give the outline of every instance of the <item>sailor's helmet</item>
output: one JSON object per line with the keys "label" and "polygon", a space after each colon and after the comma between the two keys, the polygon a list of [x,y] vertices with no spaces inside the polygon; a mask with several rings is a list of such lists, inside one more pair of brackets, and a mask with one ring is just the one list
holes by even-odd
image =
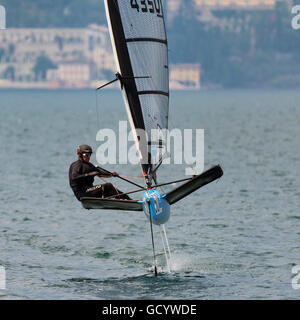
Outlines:
{"label": "sailor's helmet", "polygon": [[93,152],[91,147],[88,145],[80,145],[77,150],[77,154],[79,155],[85,153],[91,153]]}

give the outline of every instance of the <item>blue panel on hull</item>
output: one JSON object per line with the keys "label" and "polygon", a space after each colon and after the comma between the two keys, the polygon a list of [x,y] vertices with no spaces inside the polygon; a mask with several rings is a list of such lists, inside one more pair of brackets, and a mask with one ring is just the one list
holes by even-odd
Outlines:
{"label": "blue panel on hull", "polygon": [[170,204],[166,201],[165,196],[166,195],[161,195],[157,190],[153,189],[151,189],[144,193],[143,200],[144,201],[138,201],[143,204],[143,209],[145,214],[147,218],[150,218],[149,214],[151,214],[151,218],[153,223],[157,225],[160,225],[165,223],[169,220],[170,214]]}

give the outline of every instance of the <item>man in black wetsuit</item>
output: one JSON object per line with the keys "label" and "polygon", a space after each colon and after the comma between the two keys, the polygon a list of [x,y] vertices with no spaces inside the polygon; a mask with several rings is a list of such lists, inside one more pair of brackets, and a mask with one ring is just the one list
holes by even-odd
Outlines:
{"label": "man in black wetsuit", "polygon": [[96,176],[102,177],[106,177],[106,178],[119,175],[115,172],[109,174],[103,170],[99,169],[89,162],[92,152],[92,148],[87,145],[82,145],[77,148],[78,160],[72,163],[69,170],[69,182],[72,189],[77,199],[80,201],[80,198],[85,197],[93,197],[102,198],[111,196],[116,195],[115,199],[131,199],[126,195],[117,196],[123,192],[114,187],[111,183],[107,183],[99,185],[93,186],[94,178]]}

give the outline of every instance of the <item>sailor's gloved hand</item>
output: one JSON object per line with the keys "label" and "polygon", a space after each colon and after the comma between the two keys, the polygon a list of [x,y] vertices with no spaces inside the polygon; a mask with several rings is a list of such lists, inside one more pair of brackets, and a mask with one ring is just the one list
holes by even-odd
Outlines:
{"label": "sailor's gloved hand", "polygon": [[95,171],[85,174],[85,176],[95,176],[99,174],[99,172],[98,171]]}
{"label": "sailor's gloved hand", "polygon": [[111,173],[113,177],[119,176],[120,175],[116,172],[113,172]]}

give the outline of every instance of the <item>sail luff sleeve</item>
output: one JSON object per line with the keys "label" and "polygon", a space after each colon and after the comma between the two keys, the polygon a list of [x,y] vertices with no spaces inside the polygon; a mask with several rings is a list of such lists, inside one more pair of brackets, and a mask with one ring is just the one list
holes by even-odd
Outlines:
{"label": "sail luff sleeve", "polygon": [[[118,1],[114,0],[105,0],[107,12],[107,16],[111,29],[111,38],[114,51],[116,55],[116,59],[119,70],[122,77],[127,78],[122,84],[122,89],[125,94],[125,105],[127,105],[129,109],[129,119],[133,130],[140,129],[145,130],[145,126],[140,103],[138,95],[130,58],[127,46],[122,22],[119,8]],[[141,147],[139,141],[135,142],[142,158],[141,163],[148,163],[144,159],[147,157]],[[142,171],[147,173],[149,165],[147,164],[142,164]]]}
{"label": "sail luff sleeve", "polygon": [[109,11],[109,17],[111,24],[117,56],[122,77],[129,77],[124,84],[124,88],[126,92],[131,113],[136,128],[145,129],[144,123],[142,115],[141,106],[138,99],[137,90],[134,79],[134,76],[125,37],[124,30],[122,24],[118,3],[118,1],[112,0],[107,0],[107,7]]}
{"label": "sail luff sleeve", "polygon": [[163,132],[163,129],[168,129],[169,82],[168,57],[168,51],[166,33],[161,0],[149,1],[121,0],[105,0],[107,9],[107,14],[111,27],[111,33],[114,50],[122,77],[126,77],[123,88],[125,104],[128,104],[128,108],[131,116],[133,129],[141,129],[145,130],[147,136],[146,140],[142,139],[137,142],[138,149],[142,154],[142,166],[146,173],[151,173],[151,169],[154,168],[153,158],[150,156],[152,151],[151,142],[157,145],[158,141],[166,139],[163,134],[159,134],[152,136],[153,129]]}

